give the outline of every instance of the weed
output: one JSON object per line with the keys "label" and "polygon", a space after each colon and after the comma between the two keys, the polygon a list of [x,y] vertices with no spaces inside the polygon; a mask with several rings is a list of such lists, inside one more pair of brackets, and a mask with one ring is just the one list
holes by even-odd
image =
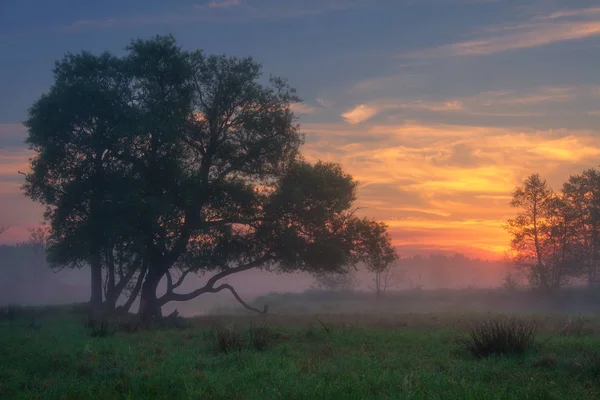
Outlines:
{"label": "weed", "polygon": [[235,351],[241,351],[244,347],[244,342],[243,337],[241,333],[232,328],[222,328],[221,327],[214,329],[213,337],[216,350],[220,353],[227,353]]}
{"label": "weed", "polygon": [[520,355],[531,349],[534,345],[536,332],[536,325],[530,320],[513,317],[499,316],[493,316],[484,321],[476,323],[468,330],[466,335],[458,338],[459,345],[474,356],[478,358],[485,358],[495,355]]}
{"label": "weed", "polygon": [[117,331],[116,327],[112,324],[107,316],[102,316],[100,317],[89,317],[87,324],[88,328],[91,330],[90,335],[93,337],[109,337],[114,335]]}
{"label": "weed", "polygon": [[560,331],[560,335],[565,336],[572,336],[579,337],[584,334],[585,320],[581,315],[577,316],[577,317],[568,319],[563,327]]}
{"label": "weed", "polygon": [[557,366],[558,362],[556,355],[552,354],[544,354],[543,356],[536,360],[532,363],[532,366],[542,368],[552,368]]}
{"label": "weed", "polygon": [[252,349],[259,351],[265,350],[270,347],[277,337],[277,336],[273,330],[265,326],[251,326],[247,332],[248,338],[248,343]]}
{"label": "weed", "polygon": [[600,380],[600,355],[596,352],[587,352],[581,356],[579,360],[579,364],[583,367],[585,372],[591,379],[596,380]]}

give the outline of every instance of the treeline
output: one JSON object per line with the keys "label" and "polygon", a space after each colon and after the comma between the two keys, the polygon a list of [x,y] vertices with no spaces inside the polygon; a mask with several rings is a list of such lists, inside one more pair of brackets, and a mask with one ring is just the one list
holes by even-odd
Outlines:
{"label": "treeline", "polygon": [[512,260],[526,276],[531,287],[546,290],[554,290],[572,281],[583,281],[590,285],[597,285],[600,281],[598,270],[600,259],[600,170],[589,169],[568,178],[559,191],[553,190],[539,174],[534,174],[526,178],[522,186],[515,189],[512,197],[511,206],[521,209],[516,217],[507,221],[506,229],[511,235]]}
{"label": "treeline", "polygon": [[513,264],[504,260],[485,260],[478,258],[471,258],[461,254],[455,254],[451,256],[440,254],[401,257],[379,269],[372,269],[365,265],[359,265],[357,270],[342,274],[329,274],[317,275],[313,287],[333,291],[374,291],[378,297],[386,292],[401,290],[415,290],[481,288],[491,288],[505,286],[506,276],[514,276],[514,285],[518,287],[520,283]]}
{"label": "treeline", "polygon": [[431,289],[450,288],[461,288],[474,287],[483,288],[498,287],[503,284],[503,279],[509,274],[514,272],[514,265],[501,260],[486,260],[478,258],[471,258],[461,254],[451,256],[440,254],[432,254],[428,256],[419,255],[408,257],[402,257],[397,262],[397,266],[403,278],[399,286],[406,289],[417,288]]}

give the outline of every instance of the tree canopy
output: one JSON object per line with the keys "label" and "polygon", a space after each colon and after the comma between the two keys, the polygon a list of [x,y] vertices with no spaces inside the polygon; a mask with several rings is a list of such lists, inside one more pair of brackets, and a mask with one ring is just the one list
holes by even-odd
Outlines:
{"label": "tree canopy", "polygon": [[[163,305],[171,301],[186,301],[205,293],[229,289],[241,301],[231,286],[219,282],[223,277],[253,268],[264,268],[283,272],[300,271],[343,271],[380,253],[387,257],[394,252],[383,225],[353,216],[357,183],[336,164],[321,162],[310,164],[299,153],[304,139],[290,106],[301,100],[283,78],[272,77],[264,83],[260,65],[251,58],[237,58],[180,49],[172,36],[158,36],[150,40],[134,40],[128,47],[126,56],[79,54],[69,54],[54,66],[54,85],[31,108],[26,125],[30,131],[27,141],[35,153],[24,189],[27,195],[47,206],[45,217],[49,223],[48,255],[53,265],[90,266],[92,273],[92,304],[101,304],[103,275],[105,282],[104,296],[113,306],[126,287],[134,298],[141,292],[140,313],[144,316],[159,316]],[[197,273],[212,273],[204,286],[186,294],[177,291],[187,275]],[[163,278],[167,284],[165,293],[159,296],[156,289]]]}

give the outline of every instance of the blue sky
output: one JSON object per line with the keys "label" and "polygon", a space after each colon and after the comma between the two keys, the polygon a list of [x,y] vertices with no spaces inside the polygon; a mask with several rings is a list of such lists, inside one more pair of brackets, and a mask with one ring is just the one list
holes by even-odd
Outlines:
{"label": "blue sky", "polygon": [[367,207],[363,213],[388,222],[396,243],[410,251],[432,247],[470,252],[499,252],[508,242],[500,224],[513,212],[506,203],[511,189],[531,172],[543,173],[556,188],[571,174],[600,164],[600,5],[597,1],[561,0],[528,1],[506,0],[304,0],[126,1],[0,0],[0,167],[0,222],[14,227],[4,237],[19,238],[25,228],[41,220],[40,208],[20,196],[18,170],[26,169],[29,155],[21,143],[26,133],[20,124],[26,117],[27,108],[51,85],[53,63],[67,52],[107,50],[119,54],[131,39],[172,33],[183,47],[240,56],[251,55],[263,64],[264,72],[286,77],[306,102],[296,110],[307,136],[306,157],[339,162],[361,181],[360,203]]}

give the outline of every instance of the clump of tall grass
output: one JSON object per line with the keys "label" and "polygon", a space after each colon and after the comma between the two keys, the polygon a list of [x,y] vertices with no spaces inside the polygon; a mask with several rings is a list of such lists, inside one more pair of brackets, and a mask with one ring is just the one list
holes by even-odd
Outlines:
{"label": "clump of tall grass", "polygon": [[216,351],[220,353],[227,353],[245,350],[250,350],[263,351],[270,347],[274,344],[278,337],[277,333],[270,328],[265,326],[251,326],[247,329],[242,331],[237,330],[233,327],[218,327],[213,329],[209,337]]}
{"label": "clump of tall grass", "polygon": [[464,335],[458,338],[459,346],[477,358],[486,358],[495,355],[521,355],[534,347],[537,327],[533,321],[522,318],[502,316],[493,316],[483,321],[474,323],[467,331]]}

